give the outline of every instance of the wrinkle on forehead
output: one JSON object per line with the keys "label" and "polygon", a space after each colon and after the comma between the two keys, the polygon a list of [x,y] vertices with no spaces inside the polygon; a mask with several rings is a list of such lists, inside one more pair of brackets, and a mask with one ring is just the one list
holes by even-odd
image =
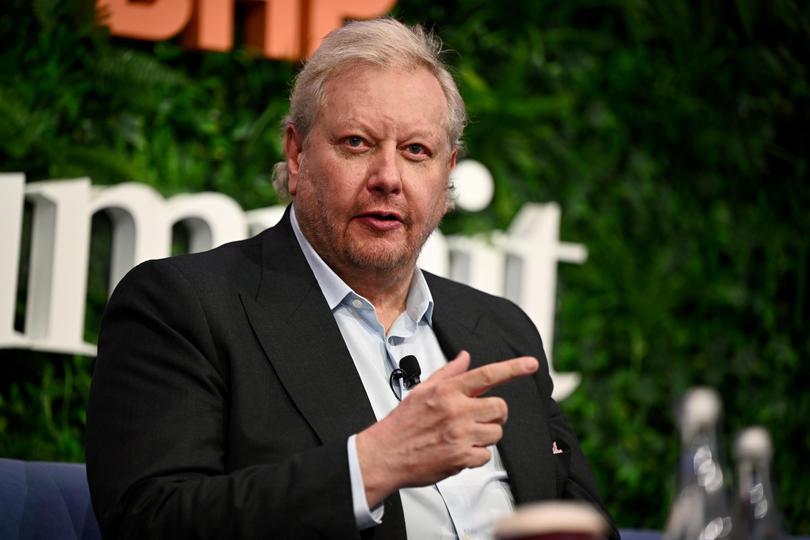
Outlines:
{"label": "wrinkle on forehead", "polygon": [[[328,110],[335,113],[340,121],[356,121],[362,124],[365,120],[361,114],[369,109],[366,105],[374,103],[373,97],[377,97],[376,101],[385,100],[386,96],[373,96],[368,92],[356,99],[341,104],[340,108],[335,111],[335,105],[331,103],[336,89],[342,84],[350,84],[359,78],[369,74],[390,72],[403,74],[405,85],[417,86],[419,91],[426,90],[424,83],[431,80],[430,84],[441,98],[436,121],[431,120],[413,129],[414,135],[428,135],[434,133],[440,138],[448,135],[449,112],[447,98],[437,78],[428,68],[420,64],[386,67],[364,62],[360,64],[353,64],[338,70],[324,82],[319,108],[314,120],[313,129],[322,119],[322,112]],[[398,123],[402,125],[411,124],[416,121],[408,107],[391,106],[383,108],[384,112],[382,118],[384,124]],[[380,118],[379,113],[373,122],[365,122],[366,128],[380,130],[376,126]],[[419,100],[418,103],[411,103],[414,109],[424,104],[424,100]],[[447,141],[452,147],[452,141]]]}

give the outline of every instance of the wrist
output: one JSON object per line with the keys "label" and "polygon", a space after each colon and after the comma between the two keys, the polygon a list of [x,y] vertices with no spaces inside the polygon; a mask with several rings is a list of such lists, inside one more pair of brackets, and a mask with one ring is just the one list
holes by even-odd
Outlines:
{"label": "wrist", "polygon": [[398,470],[387,460],[391,453],[386,451],[378,436],[379,422],[357,434],[355,441],[357,450],[357,455],[362,475],[367,503],[370,508],[377,506],[389,495],[400,487],[397,476]]}

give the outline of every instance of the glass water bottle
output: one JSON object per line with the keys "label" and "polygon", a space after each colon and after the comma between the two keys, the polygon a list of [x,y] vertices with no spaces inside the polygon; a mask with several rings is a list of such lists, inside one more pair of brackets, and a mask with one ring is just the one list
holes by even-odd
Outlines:
{"label": "glass water bottle", "polygon": [[729,507],[726,481],[718,444],[718,428],[721,409],[720,397],[714,389],[697,387],[690,390],[684,398],[678,416],[682,447],[677,478],[677,494],[671,507],[664,536],[666,540],[719,540],[730,538],[733,526]]}
{"label": "glass water bottle", "polygon": [[781,517],[776,504],[770,477],[770,466],[773,450],[770,434],[764,427],[752,427],[745,430],[738,435],[735,445],[735,456],[737,467],[738,483],[735,522],[735,540],[781,540],[783,536]]}

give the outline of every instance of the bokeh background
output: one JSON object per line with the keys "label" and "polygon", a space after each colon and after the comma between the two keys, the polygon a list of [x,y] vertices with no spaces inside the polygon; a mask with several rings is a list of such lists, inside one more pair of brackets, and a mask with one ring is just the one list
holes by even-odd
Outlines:
{"label": "bokeh background", "polygon": [[[724,402],[723,442],[730,474],[733,435],[744,426],[758,423],[770,428],[776,448],[773,471],[788,531],[810,535],[810,293],[808,287],[810,232],[809,132],[810,118],[810,4],[797,0],[676,1],[668,0],[516,0],[511,2],[400,0],[392,13],[407,22],[422,22],[442,36],[472,119],[466,133],[467,155],[487,165],[497,181],[494,201],[486,211],[449,215],[442,228],[446,234],[504,229],[526,201],[557,201],[563,209],[561,239],[586,244],[590,255],[586,265],[560,265],[555,356],[557,370],[582,372],[583,383],[561,406],[578,433],[609,507],[622,527],[663,528],[672,495],[679,448],[673,407],[688,387],[700,383],[718,388]],[[286,98],[297,64],[265,59],[239,46],[229,53],[191,52],[172,42],[154,43],[112,38],[96,24],[92,0],[3,0],[0,17],[0,170],[24,172],[29,180],[90,176],[95,184],[143,181],[166,195],[207,190],[224,192],[249,210],[277,203],[269,178],[272,164],[282,156],[278,124],[287,109]],[[83,462],[84,411],[93,367],[92,358],[0,349],[0,457]],[[106,296],[106,269],[92,265],[86,338],[93,342]],[[110,222],[102,214],[94,218],[93,261],[109,259]],[[22,325],[27,266],[22,266],[18,324]],[[183,229],[176,229],[174,250],[185,250]]]}

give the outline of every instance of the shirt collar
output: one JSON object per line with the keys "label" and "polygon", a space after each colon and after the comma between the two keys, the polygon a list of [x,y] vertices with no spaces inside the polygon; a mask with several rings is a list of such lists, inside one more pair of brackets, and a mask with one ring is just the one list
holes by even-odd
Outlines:
{"label": "shirt collar", "polygon": [[290,214],[291,223],[294,234],[311,269],[328,304],[330,309],[333,310],[342,302],[345,297],[353,292],[351,288],[325,263],[308,241],[302,232],[298,223],[294,205]]}
{"label": "shirt collar", "polygon": [[[293,205],[290,214],[291,224],[294,234],[324,296],[330,309],[334,311],[347,297],[355,296],[365,299],[354,291],[325,263],[306,238],[300,228]],[[413,321],[417,323],[424,319],[428,325],[432,325],[432,316],[434,304],[433,299],[421,269],[416,267],[411,282],[406,303],[406,313]]]}
{"label": "shirt collar", "polygon": [[434,305],[433,299],[430,291],[421,269],[416,267],[409,291],[406,301],[406,312],[411,319],[417,323],[424,319],[428,325],[432,325],[432,317]]}

